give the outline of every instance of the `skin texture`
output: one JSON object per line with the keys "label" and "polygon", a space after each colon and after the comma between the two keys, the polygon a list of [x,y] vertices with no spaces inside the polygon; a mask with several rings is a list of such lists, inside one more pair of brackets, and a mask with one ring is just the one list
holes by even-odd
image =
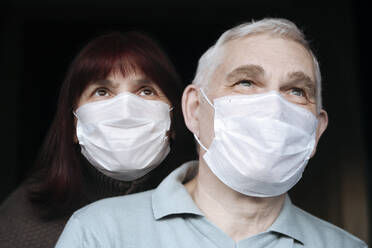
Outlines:
{"label": "skin texture", "polygon": [[[255,94],[275,90],[288,100],[312,112],[318,119],[318,123],[316,143],[317,144],[328,123],[327,113],[322,109],[318,114],[316,110],[314,69],[310,55],[302,45],[290,40],[263,34],[259,34],[231,41],[223,46],[223,63],[216,69],[207,87],[203,89],[212,103],[214,99],[227,95],[242,94]],[[208,219],[236,241],[246,238],[264,231],[273,223],[279,214],[284,202],[285,194],[276,197],[260,198],[243,195],[233,190],[221,182],[210,170],[203,159],[204,150],[200,148],[199,159],[199,171],[196,177],[185,185],[195,202]],[[213,126],[214,110],[201,95],[199,86],[189,85],[184,92],[182,104],[186,124],[190,131],[199,137],[200,141],[208,148],[214,138],[214,130]],[[315,155],[316,147],[311,155]]]}

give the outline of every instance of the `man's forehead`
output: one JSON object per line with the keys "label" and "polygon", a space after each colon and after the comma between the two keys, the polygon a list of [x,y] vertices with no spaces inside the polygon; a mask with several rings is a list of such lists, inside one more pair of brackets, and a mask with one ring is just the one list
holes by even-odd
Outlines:
{"label": "man's forehead", "polygon": [[232,74],[262,75],[269,73],[273,70],[279,70],[289,78],[298,77],[306,78],[314,82],[315,82],[315,72],[312,58],[308,50],[301,44],[295,41],[284,38],[261,34],[263,35],[254,35],[230,41],[222,46],[220,52],[220,63],[214,73],[218,73],[219,77],[223,76],[227,77]]}

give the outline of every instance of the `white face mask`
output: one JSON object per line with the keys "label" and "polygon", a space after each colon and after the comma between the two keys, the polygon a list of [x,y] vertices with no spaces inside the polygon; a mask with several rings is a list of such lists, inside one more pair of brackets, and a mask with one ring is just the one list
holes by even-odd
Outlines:
{"label": "white face mask", "polygon": [[161,101],[151,100],[146,100],[130,93],[122,93],[110,99],[88,103],[78,108],[75,114],[77,118],[77,136],[81,147],[81,151],[88,161],[100,171],[106,175],[119,180],[128,181],[134,180],[146,174],[160,164],[165,158],[170,150],[168,138],[166,134],[170,127],[170,109],[169,105]]}
{"label": "white face mask", "polygon": [[278,93],[274,91],[262,94],[248,95],[234,95],[222,97],[214,100],[214,106],[201,89],[202,94],[214,109],[214,130],[215,136],[208,149],[204,147],[196,136],[195,137],[203,149],[207,151],[203,157],[212,172],[225,184],[236,191],[249,196],[260,197],[276,196],[285,193],[299,181],[314,148],[316,140],[317,118],[309,111],[286,100]]}

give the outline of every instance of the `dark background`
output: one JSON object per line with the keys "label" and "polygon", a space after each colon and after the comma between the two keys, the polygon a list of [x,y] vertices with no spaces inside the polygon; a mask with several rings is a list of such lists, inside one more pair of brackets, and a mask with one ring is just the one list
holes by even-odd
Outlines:
{"label": "dark background", "polygon": [[368,226],[370,220],[368,208],[371,191],[371,137],[371,85],[368,79],[371,40],[368,8],[365,3],[348,0],[339,1],[334,5],[319,1],[309,1],[305,4],[297,1],[251,1],[231,0],[218,3],[211,1],[147,2],[143,0],[133,1],[40,1],[2,1],[0,7],[0,81],[3,92],[0,105],[2,110],[1,126],[2,134],[1,151],[0,202],[23,181],[32,165],[39,148],[54,115],[60,85],[70,62],[84,44],[97,35],[111,31],[141,30],[147,32],[160,43],[169,55],[186,84],[192,81],[199,57],[225,30],[243,22],[266,17],[282,17],[292,20],[304,30],[320,62],[323,79],[323,92],[324,105],[329,114],[330,122],[328,129],[322,138],[315,158],[310,162],[303,179],[291,193],[293,201],[301,207],[314,214],[344,228],[365,240],[370,238]]}

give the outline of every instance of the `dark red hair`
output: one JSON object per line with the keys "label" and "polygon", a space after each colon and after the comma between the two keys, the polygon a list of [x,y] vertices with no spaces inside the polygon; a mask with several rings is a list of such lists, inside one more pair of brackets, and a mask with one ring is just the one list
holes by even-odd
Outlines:
{"label": "dark red hair", "polygon": [[172,128],[176,135],[175,139],[171,144],[171,152],[167,157],[172,157],[169,170],[173,169],[189,158],[193,157],[192,152],[186,153],[182,146],[189,145],[192,151],[193,142],[184,124],[180,105],[183,87],[179,77],[170,61],[158,45],[151,39],[145,35],[134,32],[124,34],[113,33],[95,38],[82,49],[70,66],[60,92],[56,114],[51,126],[42,146],[36,163],[37,167],[36,179],[38,187],[31,194],[32,203],[44,205],[52,218],[70,213],[79,207],[77,203],[81,192],[83,176],[80,149],[79,145],[74,143],[73,139],[75,132],[73,111],[82,93],[90,83],[107,78],[112,73],[121,73],[124,77],[128,72],[139,71],[158,85],[170,101],[173,107]]}

